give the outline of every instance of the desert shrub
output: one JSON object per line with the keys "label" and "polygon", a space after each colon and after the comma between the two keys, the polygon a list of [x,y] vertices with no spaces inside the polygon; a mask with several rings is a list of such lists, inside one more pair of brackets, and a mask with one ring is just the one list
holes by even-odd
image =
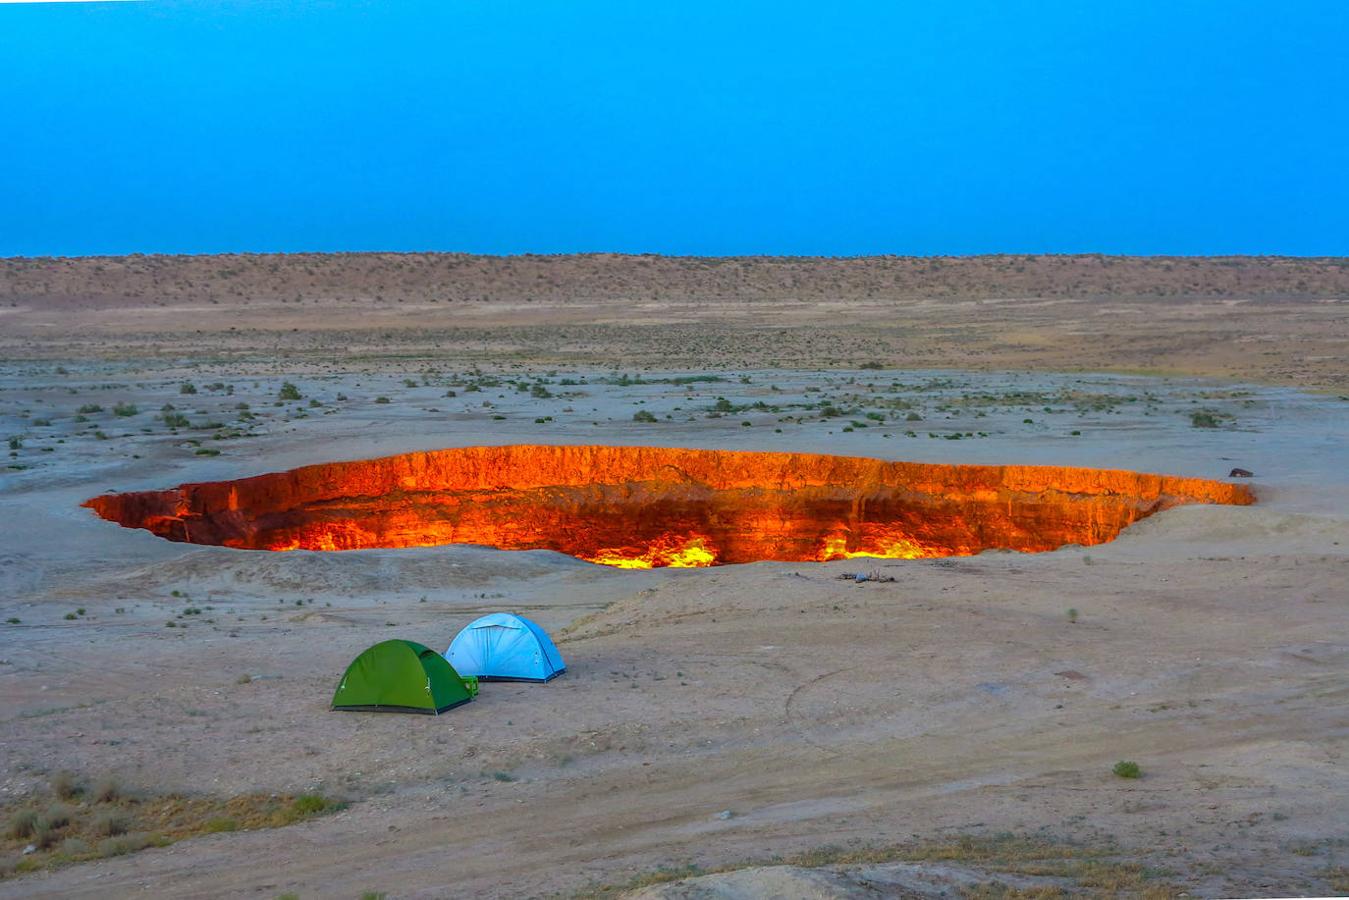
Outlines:
{"label": "desert shrub", "polygon": [[153,841],[150,836],[143,834],[126,834],[107,838],[99,842],[96,853],[103,857],[112,857],[124,855],[140,850],[150,845]]}
{"label": "desert shrub", "polygon": [[6,833],[9,838],[19,840],[32,836],[35,831],[38,818],[37,812],[30,809],[23,809],[12,814],[6,828]]}
{"label": "desert shrub", "polygon": [[92,850],[91,846],[85,841],[76,837],[67,837],[62,842],[57,852],[61,856],[71,859],[76,859],[89,854]]}
{"label": "desert shrub", "polygon": [[657,421],[656,415],[647,410],[640,410],[633,414],[633,422],[649,423],[653,423]]}
{"label": "desert shrub", "polygon": [[80,414],[93,414],[102,412],[103,408],[98,404],[84,404],[78,408],[77,412]]}
{"label": "desert shrub", "polygon": [[72,772],[62,771],[52,777],[50,784],[51,789],[54,795],[61,799],[68,800],[73,799],[81,793],[81,786]]}
{"label": "desert shrub", "polygon": [[8,439],[8,446],[10,450],[17,450],[21,449],[23,445],[21,437],[13,436]]}
{"label": "desert shrub", "polygon": [[130,417],[138,414],[139,410],[136,405],[129,403],[119,403],[114,406],[113,411],[116,416],[123,417]]}
{"label": "desert shrub", "polygon": [[180,394],[189,395],[193,395],[198,393],[197,389],[194,384],[190,383],[184,383],[180,385]]}
{"label": "desert shrub", "polygon": [[100,813],[93,821],[93,834],[104,837],[114,837],[125,834],[129,831],[130,821],[125,814],[111,810]]}
{"label": "desert shrub", "polygon": [[60,829],[52,825],[40,816],[35,824],[31,839],[32,843],[41,849],[48,849],[55,845],[60,837]]}
{"label": "desert shrub", "polygon": [[1119,761],[1114,766],[1112,770],[1115,775],[1122,778],[1135,779],[1140,778],[1142,773],[1140,767],[1136,762],[1130,761]]}
{"label": "desert shrub", "polygon": [[345,805],[318,794],[311,794],[299,795],[286,807],[278,811],[274,818],[274,825],[288,825],[319,814],[337,811]]}
{"label": "desert shrub", "polygon": [[1198,410],[1190,414],[1191,426],[1197,428],[1217,428],[1223,425],[1230,417],[1208,410]]}
{"label": "desert shrub", "polygon": [[115,778],[103,778],[95,786],[91,795],[96,802],[105,803],[110,803],[120,798],[122,794],[121,786]]}
{"label": "desert shrub", "polygon": [[230,817],[217,817],[207,821],[204,826],[204,830],[208,833],[224,833],[237,831],[239,827],[237,820]]}
{"label": "desert shrub", "polygon": [[331,804],[327,798],[316,794],[302,794],[292,802],[292,809],[302,815],[311,815],[325,811]]}
{"label": "desert shrub", "polygon": [[163,414],[162,418],[166,425],[171,428],[185,428],[190,426],[190,421],[185,415],[175,412],[167,412]]}
{"label": "desert shrub", "polygon": [[374,402],[378,404],[386,404],[390,403],[390,399],[386,396],[379,396],[375,398]]}
{"label": "desert shrub", "polygon": [[279,400],[297,400],[302,399],[302,395],[297,386],[289,382],[284,382],[278,394]]}
{"label": "desert shrub", "polygon": [[45,824],[48,828],[55,829],[63,828],[71,823],[72,813],[70,808],[62,804],[53,804],[47,808],[39,818],[37,823],[39,827]]}

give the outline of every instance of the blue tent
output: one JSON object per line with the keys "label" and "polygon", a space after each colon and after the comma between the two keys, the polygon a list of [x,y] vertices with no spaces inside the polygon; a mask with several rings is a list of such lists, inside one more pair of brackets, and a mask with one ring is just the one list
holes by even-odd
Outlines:
{"label": "blue tent", "polygon": [[565,671],[565,665],[559,652],[545,631],[530,620],[514,614],[494,613],[482,617],[469,624],[454,638],[444,656],[461,675],[473,675],[484,681],[523,681],[546,682]]}

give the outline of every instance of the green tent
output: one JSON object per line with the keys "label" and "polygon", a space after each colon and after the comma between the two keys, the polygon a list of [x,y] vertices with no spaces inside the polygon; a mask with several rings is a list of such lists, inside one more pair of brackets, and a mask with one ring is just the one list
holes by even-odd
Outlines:
{"label": "green tent", "polygon": [[332,708],[336,710],[386,711],[437,714],[469,701],[477,694],[477,679],[461,677],[439,653],[415,642],[395,639],[375,644],[360,654],[348,667],[333,697]]}

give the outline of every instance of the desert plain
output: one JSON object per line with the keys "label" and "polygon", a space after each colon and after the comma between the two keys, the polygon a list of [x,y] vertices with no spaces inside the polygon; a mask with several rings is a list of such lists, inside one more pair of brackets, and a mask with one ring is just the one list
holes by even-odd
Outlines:
{"label": "desert plain", "polygon": [[[0,582],[0,799],[7,821],[62,806],[72,823],[2,838],[0,896],[719,897],[1326,895],[1349,891],[1349,261],[1331,259],[1038,257],[826,260],[338,255],[0,260]],[[419,450],[508,444],[624,445],[818,453],[916,462],[1100,467],[1250,483],[1254,506],[1184,505],[1139,521],[1109,543],[1037,553],[622,570],[547,551],[510,552],[475,546],[274,553],[175,543],[102,520],[80,504],[107,491],[149,490]],[[475,616],[501,609],[527,614],[554,634],[569,671],[548,685],[486,683],[476,701],[439,716],[334,713],[327,706],[344,667],[366,645],[397,636],[440,649]],[[1137,762],[1141,778],[1113,774],[1119,761]]]}

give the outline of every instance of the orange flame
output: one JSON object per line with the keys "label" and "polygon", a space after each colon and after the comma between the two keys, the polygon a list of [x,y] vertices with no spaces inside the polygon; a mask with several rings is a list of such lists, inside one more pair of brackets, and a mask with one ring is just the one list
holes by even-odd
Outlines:
{"label": "orange flame", "polygon": [[673,568],[694,568],[714,565],[717,557],[715,550],[709,547],[707,539],[701,536],[690,535],[682,538],[663,536],[646,548],[605,548],[598,551],[592,556],[580,556],[587,561],[619,568],[640,569],[668,567]]}
{"label": "orange flame", "polygon": [[696,567],[764,560],[805,561],[862,558],[905,559],[972,554],[994,548],[1033,552],[1110,541],[1135,520],[1186,502],[1248,504],[1255,501],[1247,485],[1113,470],[1048,467],[936,465],[819,455],[630,447],[521,445],[424,452],[349,463],[324,464],[233,481],[183,485],[173,490],[103,495],[85,502],[104,518],[178,541],[263,550],[336,550],[478,544],[504,549],[553,549],[591,562],[623,568]]}

